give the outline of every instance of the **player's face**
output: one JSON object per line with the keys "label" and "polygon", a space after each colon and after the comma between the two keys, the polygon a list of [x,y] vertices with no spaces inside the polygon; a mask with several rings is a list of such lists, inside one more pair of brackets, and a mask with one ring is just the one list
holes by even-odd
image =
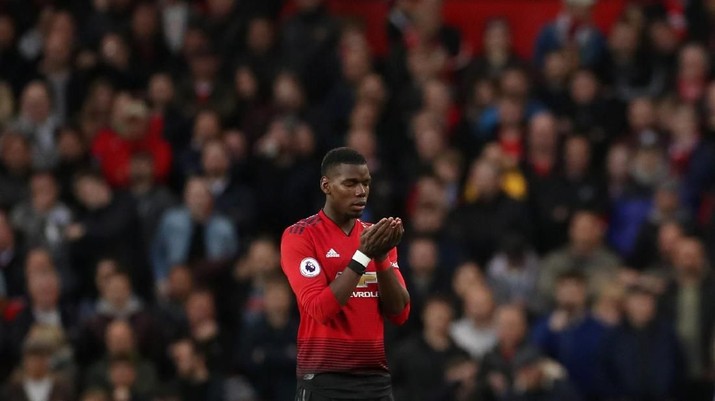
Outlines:
{"label": "player's face", "polygon": [[361,216],[365,208],[370,189],[371,177],[367,165],[342,164],[337,166],[331,171],[324,189],[329,201],[335,210],[351,218],[357,218]]}

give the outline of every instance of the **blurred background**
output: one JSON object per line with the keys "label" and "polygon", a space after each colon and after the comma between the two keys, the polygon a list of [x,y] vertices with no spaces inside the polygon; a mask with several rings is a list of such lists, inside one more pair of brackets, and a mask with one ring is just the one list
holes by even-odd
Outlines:
{"label": "blurred background", "polygon": [[715,48],[715,0],[5,0],[0,3],[0,379],[2,400],[161,401],[281,401],[294,399],[297,317],[293,296],[280,268],[278,244],[283,228],[318,211],[324,199],[318,187],[320,161],[326,150],[347,144],[365,155],[374,178],[365,221],[400,215],[408,232],[399,248],[401,268],[412,297],[412,314],[406,326],[385,328],[396,401],[484,400],[687,401],[712,400],[715,375],[715,279],[710,265],[715,255],[715,86],[712,55]]}

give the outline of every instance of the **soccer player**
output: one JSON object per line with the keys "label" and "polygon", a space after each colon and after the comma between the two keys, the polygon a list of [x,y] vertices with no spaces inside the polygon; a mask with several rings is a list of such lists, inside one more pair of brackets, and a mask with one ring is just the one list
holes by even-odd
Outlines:
{"label": "soccer player", "polygon": [[298,383],[296,401],[326,401],[340,399],[386,401],[392,400],[391,380],[386,360],[383,337],[384,317],[397,324],[406,322],[410,308],[410,297],[398,268],[396,247],[405,231],[399,218],[384,218],[374,225],[358,220],[365,208],[369,192],[371,177],[365,158],[351,148],[337,148],[328,152],[322,160],[320,186],[326,197],[325,205],[317,214],[302,220],[286,229],[281,240],[281,265],[297,298],[301,317],[297,341],[298,348],[297,365]]}

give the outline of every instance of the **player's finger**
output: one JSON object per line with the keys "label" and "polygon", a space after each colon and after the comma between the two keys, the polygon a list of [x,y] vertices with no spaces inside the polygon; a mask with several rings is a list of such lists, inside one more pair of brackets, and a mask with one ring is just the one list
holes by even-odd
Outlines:
{"label": "player's finger", "polygon": [[389,219],[382,219],[378,225],[373,230],[373,238],[375,238],[375,240],[382,238],[389,229],[390,225]]}
{"label": "player's finger", "polygon": [[365,228],[362,233],[362,236],[368,237],[374,235],[376,229],[385,224],[385,218],[384,218],[372,225]]}

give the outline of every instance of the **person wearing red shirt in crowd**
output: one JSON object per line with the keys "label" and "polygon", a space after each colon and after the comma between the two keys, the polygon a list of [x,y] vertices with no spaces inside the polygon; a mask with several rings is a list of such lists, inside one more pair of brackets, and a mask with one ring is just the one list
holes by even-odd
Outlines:
{"label": "person wearing red shirt in crowd", "polygon": [[100,130],[92,144],[92,153],[99,161],[102,172],[110,186],[117,188],[127,187],[130,179],[130,161],[133,155],[139,153],[146,153],[152,156],[155,179],[160,182],[164,180],[168,174],[171,166],[171,147],[162,136],[164,122],[162,118],[157,116],[150,116],[148,108],[141,100],[133,98],[127,95],[119,95],[115,102],[112,112],[112,127]]}
{"label": "person wearing red shirt in crowd", "polygon": [[297,298],[301,317],[297,341],[298,346],[297,367],[298,383],[296,401],[315,401],[341,399],[387,401],[393,400],[390,377],[385,354],[383,333],[384,317],[397,324],[403,324],[407,319],[410,309],[410,298],[398,266],[395,246],[401,241],[404,229],[400,218],[384,218],[374,225],[360,220],[369,194],[371,178],[365,158],[352,148],[337,148],[328,152],[322,161],[320,187],[326,197],[325,206],[317,214],[302,220],[286,229],[281,240],[281,265]]}

